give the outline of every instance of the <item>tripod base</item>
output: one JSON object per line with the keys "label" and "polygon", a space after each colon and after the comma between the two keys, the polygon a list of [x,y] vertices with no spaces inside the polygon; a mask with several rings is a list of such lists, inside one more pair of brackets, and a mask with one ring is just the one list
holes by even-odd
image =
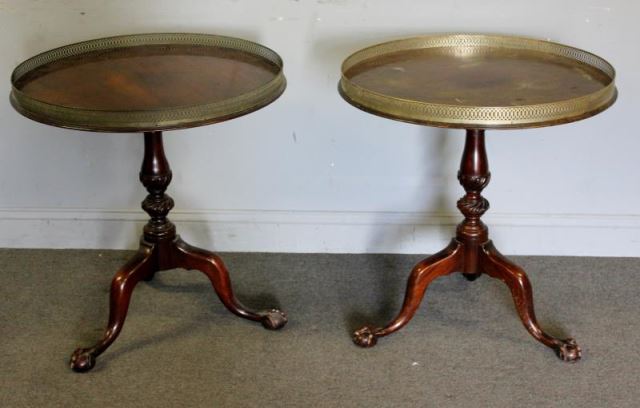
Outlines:
{"label": "tripod base", "polygon": [[275,330],[282,328],[287,322],[286,314],[277,309],[272,309],[256,312],[250,311],[237,300],[233,293],[228,272],[219,256],[211,252],[191,246],[176,236],[172,241],[166,242],[150,243],[142,239],[139,250],[135,256],[116,273],[111,284],[109,321],[103,337],[97,344],[89,348],[78,348],[71,356],[70,365],[73,370],[80,372],[90,371],[94,366],[97,357],[101,354],[113,343],[120,333],[125,321],[132,293],[137,283],[143,280],[150,280],[157,271],[180,268],[200,270],[209,278],[216,293],[226,308],[233,313],[243,318],[262,323],[265,328]]}
{"label": "tripod base", "polygon": [[70,365],[73,370],[80,372],[86,372],[94,367],[96,358],[106,350],[117,338],[124,324],[132,293],[136,285],[142,280],[150,281],[157,271],[181,268],[199,270],[209,278],[215,291],[222,302],[229,311],[243,318],[259,322],[267,329],[276,330],[282,328],[287,322],[286,315],[277,309],[254,312],[241,305],[234,296],[228,272],[221,259],[214,253],[188,245],[176,233],[176,226],[166,217],[174,205],[173,199],[164,193],[172,179],[172,173],[163,148],[162,132],[144,132],[144,156],[139,176],[140,180],[149,193],[142,203],[142,208],[150,215],[150,220],[145,226],[139,249],[136,255],[116,273],[111,284],[109,320],[103,337],[94,347],[77,349],[71,356]]}
{"label": "tripod base", "polygon": [[525,272],[498,252],[489,239],[488,227],[481,221],[481,217],[489,208],[489,202],[480,194],[491,179],[485,145],[485,135],[483,129],[468,129],[459,171],[458,178],[466,193],[458,202],[457,206],[465,218],[458,226],[456,236],[447,248],[417,264],[410,275],[402,308],[398,316],[383,328],[374,328],[366,326],[356,331],[353,336],[353,342],[362,347],[372,347],[376,345],[377,339],[396,332],[408,323],[418,309],[428,285],[436,278],[460,271],[467,280],[472,281],[485,274],[504,282],[511,291],[517,311],[525,327],[533,337],[545,345],[553,349],[562,360],[572,362],[579,360],[581,356],[581,350],[573,339],[558,339],[545,333],[540,327],[535,317],[531,284]]}
{"label": "tripod base", "polygon": [[[417,310],[428,286],[434,279],[456,272],[462,272],[467,279],[474,280],[483,273],[502,281],[508,286],[512,294],[517,311],[525,327],[534,338],[550,348],[554,349],[559,358],[568,362],[573,362],[579,360],[581,356],[581,349],[573,339],[558,339],[545,333],[540,327],[535,317],[531,284],[525,272],[519,267],[500,254],[490,241],[477,245],[469,245],[454,239],[449,246],[442,251],[422,261],[416,265],[410,275],[402,308],[397,317],[383,328],[374,328],[366,326],[356,331],[353,336],[354,343],[362,347],[372,347],[376,345],[378,338],[387,336],[399,330],[409,322]],[[470,268],[473,261],[477,262],[474,268]],[[473,269],[477,269],[472,272],[465,272]]]}

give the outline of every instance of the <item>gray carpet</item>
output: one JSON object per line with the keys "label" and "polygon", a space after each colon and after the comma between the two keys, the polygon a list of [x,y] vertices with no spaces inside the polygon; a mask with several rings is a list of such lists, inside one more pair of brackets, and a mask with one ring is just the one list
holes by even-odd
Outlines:
{"label": "gray carpet", "polygon": [[136,289],[123,333],[89,374],[75,374],[66,367],[69,354],[78,345],[91,345],[101,334],[106,321],[109,282],[116,269],[132,254],[126,251],[50,250],[0,250],[0,407],[185,407],[637,407],[640,403],[640,299],[636,282],[640,275],[640,259],[515,257],[533,280],[538,318],[553,335],[574,335],[585,352],[582,362],[572,365],[560,362],[553,352],[532,339],[518,320],[507,288],[486,276],[469,284],[459,274],[437,280],[428,291],[418,314],[404,330],[380,341],[376,349],[359,349],[350,342],[350,331],[364,322],[384,324],[399,308],[409,270],[422,256],[382,255],[223,254],[239,297],[248,307],[282,306],[290,315],[289,325],[276,333],[226,312],[202,273],[181,270],[162,272],[150,283],[141,283]]}

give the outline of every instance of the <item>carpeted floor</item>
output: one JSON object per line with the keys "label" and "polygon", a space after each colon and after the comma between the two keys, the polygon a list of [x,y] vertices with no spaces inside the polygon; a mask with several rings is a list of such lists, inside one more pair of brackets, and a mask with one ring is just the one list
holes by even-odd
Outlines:
{"label": "carpeted floor", "polygon": [[640,401],[640,299],[637,282],[640,272],[640,259],[549,257],[514,257],[528,272],[534,287],[538,318],[553,335],[574,335],[585,352],[582,361],[573,365],[560,362],[553,352],[532,339],[519,322],[506,286],[485,276],[470,284],[459,275],[439,279],[431,286],[415,319],[399,333],[381,340],[375,349],[361,349],[351,344],[350,331],[365,322],[384,324],[399,308],[409,270],[422,256],[384,255],[222,254],[232,274],[237,296],[248,306],[259,308],[277,305],[289,312],[290,324],[278,333],[228,314],[212,291],[205,276],[194,271],[177,270],[160,273],[152,283],[141,283],[136,289],[123,334],[99,360],[95,369],[87,374],[75,374],[66,366],[70,352],[78,345],[90,345],[100,337],[106,322],[109,283],[115,271],[132,253],[124,251],[54,250],[0,250],[0,407],[534,407],[639,407]]}

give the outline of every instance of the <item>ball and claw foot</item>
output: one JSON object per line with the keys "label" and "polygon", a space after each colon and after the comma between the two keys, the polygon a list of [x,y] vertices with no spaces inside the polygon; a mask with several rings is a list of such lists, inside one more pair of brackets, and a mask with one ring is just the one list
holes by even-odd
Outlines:
{"label": "ball and claw foot", "polygon": [[352,339],[355,344],[361,347],[365,348],[369,348],[374,347],[377,343],[377,337],[375,333],[377,330],[372,328],[368,326],[366,326],[354,332]]}
{"label": "ball and claw foot", "polygon": [[556,352],[559,358],[564,361],[572,363],[577,361],[581,359],[582,352],[580,348],[574,339],[570,338],[570,339],[561,340],[561,344],[556,348]]}
{"label": "ball and claw foot", "polygon": [[258,313],[262,316],[261,324],[267,329],[272,330],[276,330],[280,329],[285,326],[288,321],[286,313],[283,312],[277,309],[271,309],[271,310]]}
{"label": "ball and claw foot", "polygon": [[70,366],[74,371],[79,372],[86,372],[92,369],[95,365],[96,360],[94,354],[89,350],[80,348],[75,350],[71,357],[70,362]]}

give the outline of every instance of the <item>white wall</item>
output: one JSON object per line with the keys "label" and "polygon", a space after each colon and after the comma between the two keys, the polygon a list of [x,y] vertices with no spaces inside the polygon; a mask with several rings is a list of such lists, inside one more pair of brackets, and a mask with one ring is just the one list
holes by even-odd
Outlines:
{"label": "white wall", "polygon": [[140,135],[96,134],[53,128],[32,122],[14,112],[8,102],[10,72],[18,63],[36,53],[73,42],[110,35],[147,32],[205,32],[237,36],[263,43],[282,54],[289,86],[282,98],[263,110],[227,123],[165,134],[165,143],[175,176],[169,191],[178,205],[172,216],[183,236],[195,244],[230,251],[373,252],[432,253],[447,243],[459,218],[454,203],[463,192],[455,180],[464,132],[421,127],[387,120],[364,113],[343,102],[336,92],[341,60],[359,48],[389,39],[426,33],[459,31],[507,33],[546,38],[591,51],[609,60],[618,70],[619,99],[612,109],[589,120],[553,128],[489,132],[487,141],[493,180],[484,193],[493,205],[486,218],[497,246],[505,253],[628,256],[640,256],[640,184],[638,176],[640,97],[640,2],[627,0],[447,1],[394,0],[136,0],[84,1],[78,0],[0,0],[0,96],[0,210],[0,247],[30,247],[135,248],[144,214],[138,207],[145,193],[136,179],[143,149]]}

